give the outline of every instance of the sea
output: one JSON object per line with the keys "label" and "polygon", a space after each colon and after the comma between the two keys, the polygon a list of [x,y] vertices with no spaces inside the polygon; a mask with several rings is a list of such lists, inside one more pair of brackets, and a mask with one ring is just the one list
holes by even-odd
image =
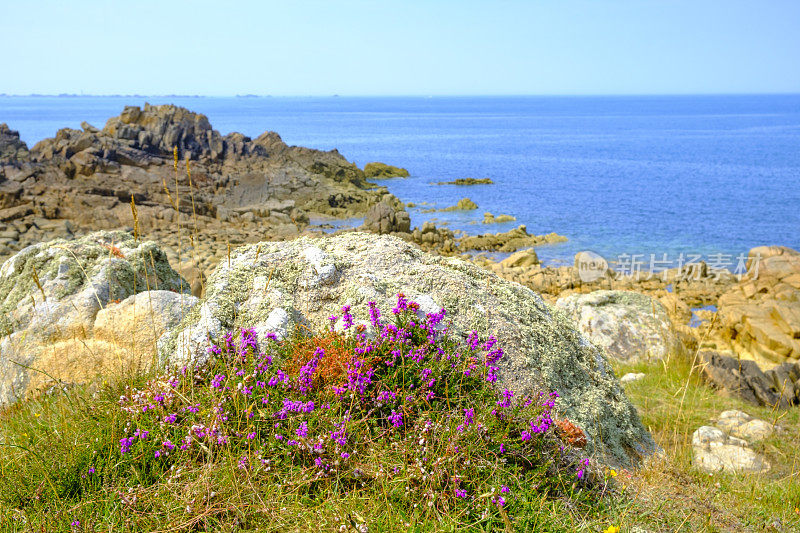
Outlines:
{"label": "sea", "polygon": [[[568,242],[536,248],[544,264],[572,264],[575,253],[588,249],[615,263],[632,258],[667,269],[692,255],[733,270],[738,257],[758,245],[785,245],[800,250],[800,95],[704,95],[700,96],[334,97],[40,96],[0,96],[0,122],[7,122],[30,146],[65,127],[78,128],[83,120],[100,127],[126,105],[172,103],[207,115],[213,127],[223,134],[235,131],[254,137],[268,130],[277,131],[286,143],[326,150],[335,149],[358,166],[376,160],[409,169],[410,177],[380,180],[396,196],[417,206],[409,209],[413,226],[429,221],[471,234],[505,231],[524,223],[529,232],[539,234],[554,232],[568,237]],[[474,211],[424,212],[449,206],[468,196],[480,207]],[[467,177],[492,179],[493,185],[461,186],[436,184]],[[516,222],[483,225],[484,213],[514,215]]]}

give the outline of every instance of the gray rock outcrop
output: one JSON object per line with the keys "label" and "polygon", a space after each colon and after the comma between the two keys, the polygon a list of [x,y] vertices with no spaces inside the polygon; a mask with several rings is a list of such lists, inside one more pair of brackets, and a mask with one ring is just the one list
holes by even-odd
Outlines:
{"label": "gray rock outcrop", "polygon": [[26,144],[20,140],[18,132],[10,129],[8,125],[4,123],[0,123],[0,162],[24,159],[28,157],[29,152]]}
{"label": "gray rock outcrop", "polygon": [[378,234],[403,233],[408,233],[410,230],[410,217],[406,210],[396,208],[386,201],[383,201],[370,208],[365,217],[362,229]]}
{"label": "gray rock outcrop", "polygon": [[714,473],[723,471],[734,473],[766,473],[771,467],[770,463],[761,455],[750,448],[745,440],[730,436],[720,429],[712,426],[702,426],[692,435],[693,463],[697,468],[710,473]]}
{"label": "gray rock outcrop", "polygon": [[575,294],[559,299],[555,305],[566,312],[575,322],[579,330],[593,342],[606,350],[609,356],[621,361],[632,362],[642,360],[661,359],[671,354],[683,353],[684,347],[664,307],[655,298],[634,292],[601,290],[586,294]]}
{"label": "gray rock outcrop", "polygon": [[784,363],[764,372],[755,361],[739,359],[709,350],[703,350],[698,353],[698,361],[703,377],[717,389],[755,405],[782,408],[786,408],[794,404],[800,404],[800,364],[792,363]]}

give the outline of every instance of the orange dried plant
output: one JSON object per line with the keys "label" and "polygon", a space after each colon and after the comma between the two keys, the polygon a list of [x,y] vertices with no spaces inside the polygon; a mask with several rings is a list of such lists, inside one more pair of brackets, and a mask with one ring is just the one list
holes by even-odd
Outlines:
{"label": "orange dried plant", "polygon": [[125,256],[119,248],[111,244],[103,244],[103,248],[104,247],[109,250],[110,254],[114,256],[115,257],[123,259],[125,258]]}
{"label": "orange dried plant", "polygon": [[[348,347],[340,334],[330,331],[303,339],[293,344],[289,356],[288,371],[290,376],[297,376],[300,370],[313,356],[316,349],[320,348],[324,349],[324,354],[317,367],[314,377],[314,387],[320,383],[331,384],[340,384],[347,380],[347,366],[354,356],[352,348]],[[370,360],[365,365],[370,366]]]}
{"label": "orange dried plant", "polygon": [[558,435],[566,443],[579,448],[586,446],[587,442],[587,438],[582,429],[570,421],[565,419],[556,421]]}

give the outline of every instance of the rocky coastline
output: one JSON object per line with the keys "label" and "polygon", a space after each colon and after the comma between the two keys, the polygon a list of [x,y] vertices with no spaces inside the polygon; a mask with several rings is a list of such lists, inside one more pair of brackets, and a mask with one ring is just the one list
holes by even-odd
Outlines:
{"label": "rocky coastline", "polygon": [[[746,276],[711,269],[705,262],[644,277],[622,276],[597,257],[599,268],[587,279],[580,256],[572,266],[553,267],[541,265],[535,247],[567,240],[558,234],[531,235],[523,225],[505,232],[467,235],[427,222],[415,228],[402,201],[369,179],[408,175],[407,170],[372,162],[363,171],[339,154],[286,145],[277,133],[267,132],[253,139],[235,132],[224,136],[212,128],[206,117],[176,106],[127,107],[101,129],[84,123],[81,130],[65,129],[29,148],[8,125],[0,125],[0,325],[0,403],[7,404],[45,389],[49,380],[24,368],[41,367],[60,381],[83,381],[127,367],[147,368],[166,353],[164,346],[195,353],[210,329],[245,325],[277,331],[316,321],[333,306],[364,304],[366,297],[386,298],[392,290],[411,290],[434,307],[448,305],[457,315],[479,320],[474,309],[499,309],[502,316],[488,317],[486,326],[504,329],[512,346],[526,346],[538,335],[548,339],[535,359],[513,358],[506,382],[525,388],[537,383],[564,391],[563,408],[592,435],[614,436],[605,451],[622,463],[655,449],[614,379],[606,383],[606,370],[593,368],[589,360],[633,363],[688,357],[710,384],[753,404],[787,408],[800,403],[800,252],[780,246],[758,247],[750,251]],[[518,330],[510,325],[510,299],[529,314],[533,330]],[[363,218],[360,228],[342,228],[326,236],[325,226],[311,221]],[[585,390],[586,377],[596,384],[590,404],[580,407],[578,390]],[[136,319],[137,299],[151,307],[149,323]],[[253,324],[240,322],[236,306],[251,306]],[[564,374],[560,360],[583,367],[585,375]],[[602,401],[612,403],[616,412],[600,415]],[[487,285],[474,302],[468,298],[480,283]],[[598,352],[587,353],[581,339],[587,339]],[[401,271],[431,274],[422,281]],[[465,198],[457,209],[478,208]],[[534,381],[519,381],[522,367]],[[486,253],[512,254],[496,261]],[[605,427],[595,426],[593,417],[603,418]],[[273,274],[281,263],[290,271]],[[254,301],[249,291],[265,292]],[[308,303],[298,301],[300,286]],[[457,184],[487,184],[482,179]],[[483,223],[496,222],[488,212]],[[190,340],[179,344],[184,331]]]}

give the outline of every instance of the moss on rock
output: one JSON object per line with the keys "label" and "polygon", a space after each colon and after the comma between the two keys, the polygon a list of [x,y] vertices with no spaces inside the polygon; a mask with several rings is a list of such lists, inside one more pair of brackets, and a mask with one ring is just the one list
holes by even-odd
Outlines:
{"label": "moss on rock", "polygon": [[410,173],[406,169],[378,162],[370,162],[365,165],[364,169],[364,173],[367,178],[380,179],[398,177],[408,177]]}

